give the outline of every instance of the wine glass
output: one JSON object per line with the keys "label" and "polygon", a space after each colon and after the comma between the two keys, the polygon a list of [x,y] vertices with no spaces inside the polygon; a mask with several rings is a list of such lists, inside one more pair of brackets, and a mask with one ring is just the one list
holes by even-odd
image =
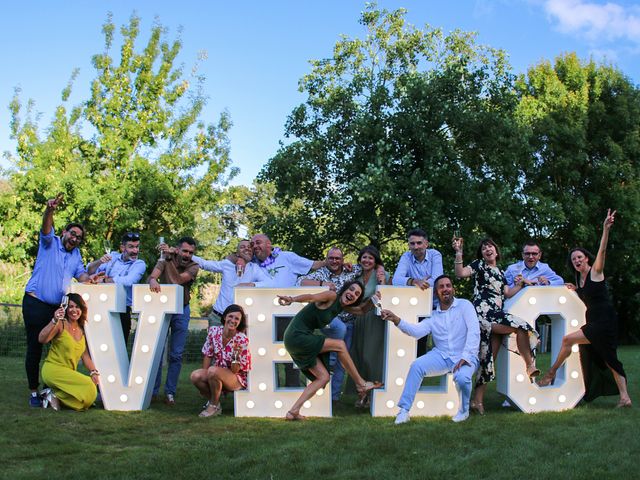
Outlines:
{"label": "wine glass", "polygon": [[111,253],[112,249],[112,245],[110,240],[108,239],[104,239],[103,242],[103,248],[105,252],[106,255],[108,255]]}

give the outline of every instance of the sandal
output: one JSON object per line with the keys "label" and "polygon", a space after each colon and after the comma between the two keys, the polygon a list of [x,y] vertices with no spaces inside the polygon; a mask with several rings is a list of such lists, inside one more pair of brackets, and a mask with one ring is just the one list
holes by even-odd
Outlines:
{"label": "sandal", "polygon": [[362,397],[359,397],[356,401],[354,405],[357,408],[369,408],[370,406],[370,396],[367,394]]}
{"label": "sandal", "polygon": [[217,405],[212,404],[209,401],[207,406],[198,416],[202,418],[205,418],[213,416],[218,416],[222,414],[222,410],[219,404]]}
{"label": "sandal", "polygon": [[369,381],[365,381],[363,385],[357,387],[357,392],[359,397],[361,398],[367,395],[371,390],[380,388],[384,386],[384,383],[377,381],[373,382]]}
{"label": "sandal", "polygon": [[484,407],[482,402],[479,402],[472,400],[470,402],[470,409],[474,411],[480,415],[484,415],[485,413]]}
{"label": "sandal", "polygon": [[307,419],[307,418],[299,413],[294,413],[290,411],[289,410],[286,414],[285,419],[288,421],[303,421]]}
{"label": "sandal", "polygon": [[540,370],[536,367],[535,362],[532,362],[527,368],[527,374],[531,381],[532,383],[534,378],[540,375]]}
{"label": "sandal", "polygon": [[541,387],[550,386],[548,385],[553,385],[555,380],[556,374],[551,372],[552,371],[548,371],[541,379],[537,381],[537,385]]}

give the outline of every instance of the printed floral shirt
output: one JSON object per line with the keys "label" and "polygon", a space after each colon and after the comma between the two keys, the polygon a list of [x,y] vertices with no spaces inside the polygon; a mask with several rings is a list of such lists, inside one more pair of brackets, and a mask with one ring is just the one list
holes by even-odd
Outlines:
{"label": "printed floral shirt", "polygon": [[240,369],[237,374],[238,380],[245,389],[247,385],[247,373],[251,368],[251,355],[249,349],[249,344],[248,337],[243,333],[239,332],[223,347],[223,326],[210,326],[202,351],[203,355],[212,358],[212,366],[224,367],[230,369],[234,358],[234,351],[238,352],[237,360],[240,364]]}
{"label": "printed floral shirt", "polygon": [[[322,267],[307,275],[299,277],[297,282],[297,286],[300,286],[302,281],[306,279],[321,281],[325,283],[330,282],[336,286],[336,291],[339,292],[345,283],[357,279],[362,273],[362,266],[358,264],[352,266],[351,272],[344,270],[339,274],[334,274],[326,267]],[[337,317],[341,318],[345,323],[354,320],[355,316],[343,310]]]}

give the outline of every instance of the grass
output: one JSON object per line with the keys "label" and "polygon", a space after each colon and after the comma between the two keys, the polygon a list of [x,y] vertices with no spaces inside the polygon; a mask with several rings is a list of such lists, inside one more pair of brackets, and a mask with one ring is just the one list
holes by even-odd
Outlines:
{"label": "grass", "polygon": [[[0,432],[0,478],[128,479],[221,478],[280,479],[320,478],[400,478],[552,478],[573,479],[640,478],[636,455],[640,448],[640,390],[637,381],[640,371],[640,347],[623,347],[620,354],[630,380],[630,393],[637,405],[631,409],[613,409],[618,397],[601,398],[567,412],[530,415],[499,407],[503,398],[490,388],[486,398],[487,415],[473,417],[459,425],[444,418],[415,418],[408,424],[396,427],[391,418],[374,418],[352,406],[355,398],[349,396],[334,409],[334,418],[291,423],[276,419],[234,419],[232,397],[223,399],[223,417],[203,419],[197,417],[202,401],[188,381],[188,374],[197,364],[186,364],[183,368],[175,407],[153,402],[151,409],[143,412],[110,412],[95,408],[83,413],[28,408],[22,359],[0,356],[0,404],[4,407]],[[540,364],[549,360],[541,355]]]}

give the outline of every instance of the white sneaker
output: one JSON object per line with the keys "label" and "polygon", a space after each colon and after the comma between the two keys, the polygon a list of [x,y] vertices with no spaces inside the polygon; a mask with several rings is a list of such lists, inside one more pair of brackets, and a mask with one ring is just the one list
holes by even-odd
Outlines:
{"label": "white sneaker", "polygon": [[468,410],[465,412],[458,412],[452,419],[452,421],[457,423],[462,422],[468,419],[469,415],[469,411]]}
{"label": "white sneaker", "polygon": [[410,417],[409,412],[401,408],[395,419],[395,425],[399,425],[410,421]]}

